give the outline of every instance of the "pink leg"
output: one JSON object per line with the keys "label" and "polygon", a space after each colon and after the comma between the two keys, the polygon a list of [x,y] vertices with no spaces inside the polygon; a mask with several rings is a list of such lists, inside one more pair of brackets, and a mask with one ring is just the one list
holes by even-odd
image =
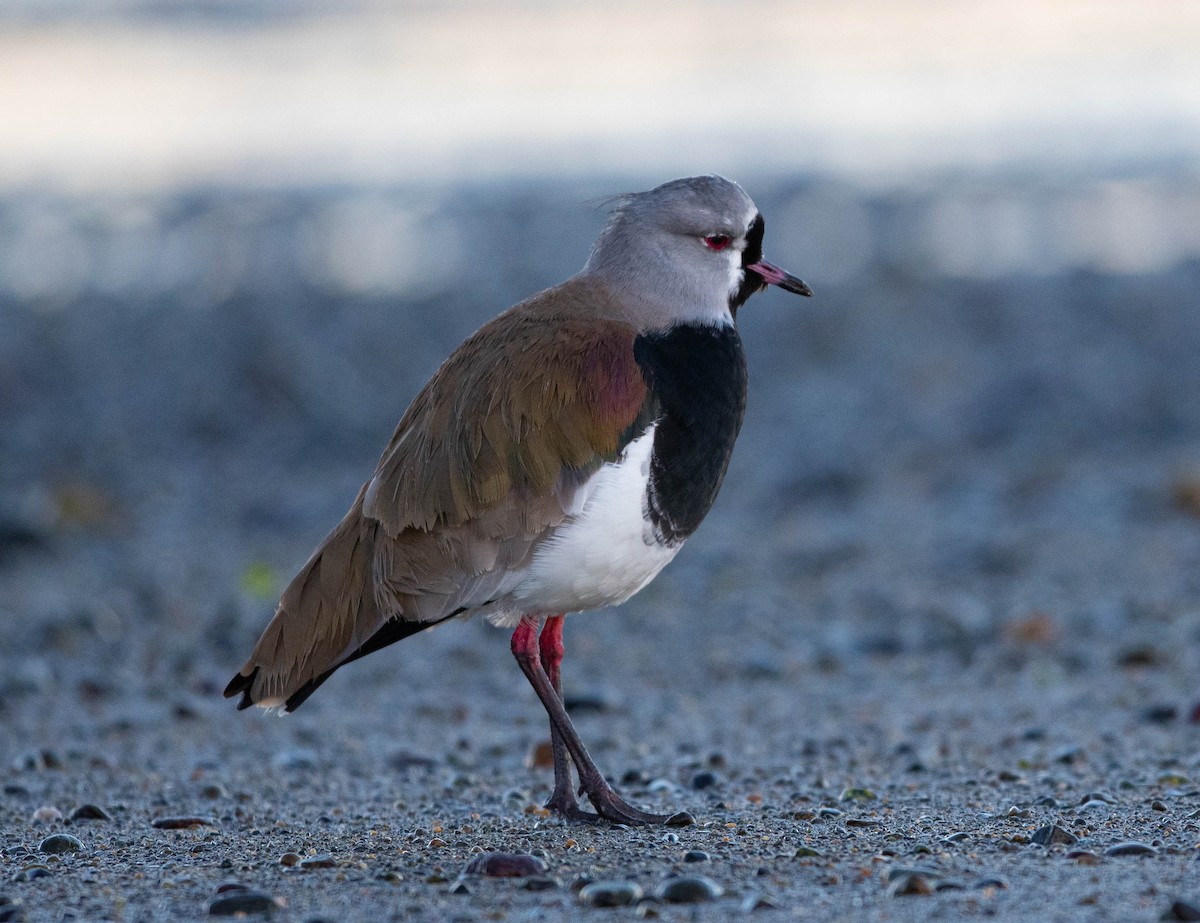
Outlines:
{"label": "pink leg", "polygon": [[[567,819],[581,821],[597,821],[598,816],[579,808],[573,789],[571,764],[565,741],[552,720],[550,726],[555,781],[554,790],[546,806]],[[549,616],[541,631],[539,639],[540,662],[554,691],[560,700],[562,699],[561,676],[561,663],[564,655],[563,632],[564,615]]]}
{"label": "pink leg", "polygon": [[[620,798],[603,777],[587,752],[568,716],[561,700],[543,666],[538,636],[541,621],[525,618],[516,626],[511,641],[512,653],[547,711],[553,730],[558,733],[578,772],[581,786],[600,816],[614,822],[636,825],[664,823],[669,816],[648,813],[635,808]],[[570,790],[570,779],[567,773],[566,788]],[[556,777],[556,792],[562,783]]]}

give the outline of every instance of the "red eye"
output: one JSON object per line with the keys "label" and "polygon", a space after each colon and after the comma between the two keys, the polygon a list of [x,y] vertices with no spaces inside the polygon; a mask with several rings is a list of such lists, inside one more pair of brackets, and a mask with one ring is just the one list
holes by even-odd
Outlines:
{"label": "red eye", "polygon": [[731,237],[727,235],[711,235],[704,238],[705,243],[708,248],[715,251],[721,251],[728,247],[731,242]]}

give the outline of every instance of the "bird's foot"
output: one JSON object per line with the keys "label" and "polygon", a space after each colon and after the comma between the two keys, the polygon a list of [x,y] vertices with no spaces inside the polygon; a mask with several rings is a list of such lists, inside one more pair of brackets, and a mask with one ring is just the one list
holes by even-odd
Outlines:
{"label": "bird's foot", "polygon": [[632,806],[622,799],[605,781],[599,786],[595,786],[587,791],[588,798],[596,809],[599,816],[614,823],[620,823],[632,826],[643,826],[665,824],[672,815],[646,812]]}
{"label": "bird's foot", "polygon": [[563,791],[555,791],[549,800],[545,803],[545,807],[568,822],[593,824],[598,823],[601,819],[599,815],[585,810],[580,807],[575,798],[569,790]]}

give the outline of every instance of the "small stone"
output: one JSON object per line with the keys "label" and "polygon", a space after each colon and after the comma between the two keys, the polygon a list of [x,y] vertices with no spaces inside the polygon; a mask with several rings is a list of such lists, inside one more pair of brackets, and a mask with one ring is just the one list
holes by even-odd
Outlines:
{"label": "small stone", "polygon": [[270,914],[279,906],[270,895],[250,890],[238,890],[226,893],[216,898],[209,903],[208,914],[216,916],[231,916],[241,914]]}
{"label": "small stone", "polygon": [[949,834],[941,839],[940,843],[947,845],[957,844],[971,839],[971,835],[966,832],[960,831]]}
{"label": "small stone", "polygon": [[643,898],[643,890],[637,883],[623,880],[602,880],[587,884],[579,892],[579,898],[582,903],[598,907],[612,907],[633,905]]}
{"label": "small stone", "polygon": [[877,795],[870,789],[858,787],[850,787],[843,790],[839,797],[839,801],[849,801],[862,802],[873,801],[877,799]]}
{"label": "small stone", "polygon": [[665,820],[665,825],[671,827],[678,827],[689,826],[695,824],[695,818],[688,811],[681,811],[673,814]]}
{"label": "small stone", "polygon": [[939,879],[935,884],[935,890],[939,892],[955,890],[962,890],[966,887],[962,882],[952,879]]}
{"label": "small stone", "polygon": [[69,818],[72,822],[85,821],[98,821],[111,822],[113,818],[103,807],[90,803],[86,803],[77,807],[70,813]]}
{"label": "small stone", "polygon": [[387,882],[391,884],[397,884],[401,883],[405,880],[403,874],[394,870],[387,870],[377,875],[375,879]]}
{"label": "small stone", "polygon": [[744,913],[748,913],[765,910],[772,910],[779,909],[779,904],[765,897],[754,892],[748,892],[739,904],[739,910]]}
{"label": "small stone", "polygon": [[459,878],[449,887],[448,892],[452,894],[461,895],[467,895],[471,893],[470,888],[462,878]]}
{"label": "small stone", "polygon": [[46,866],[34,864],[23,867],[20,871],[13,876],[13,882],[27,882],[50,876],[50,871]]}
{"label": "small stone", "polygon": [[698,903],[717,899],[724,893],[722,888],[714,881],[706,876],[681,876],[666,880],[658,890],[657,895],[660,900],[667,903]]}
{"label": "small stone", "polygon": [[1148,723],[1165,724],[1175,721],[1178,716],[1178,710],[1176,706],[1171,704],[1158,704],[1148,708],[1142,712],[1142,719]]}
{"label": "small stone", "polygon": [[1111,857],[1138,856],[1152,856],[1158,854],[1158,850],[1150,845],[1134,841],[1130,841],[1113,845],[1106,849],[1104,855]]}
{"label": "small stone", "polygon": [[890,884],[902,877],[916,875],[932,880],[938,879],[941,875],[939,870],[930,866],[919,865],[909,866],[897,866],[889,867],[884,876],[884,881]]}
{"label": "small stone", "polygon": [[77,838],[68,834],[54,834],[42,840],[39,845],[38,850],[43,853],[52,854],[63,854],[84,849],[83,843]]}
{"label": "small stone", "polygon": [[796,849],[795,858],[824,858],[824,853],[813,847],[805,845],[801,845]]}
{"label": "small stone", "polygon": [[971,887],[978,890],[995,889],[1006,889],[1009,887],[1008,883],[1005,879],[995,876],[986,876],[976,880]]}
{"label": "small stone", "polygon": [[508,877],[526,877],[536,875],[544,875],[547,871],[546,863],[533,855],[493,852],[479,855],[470,861],[462,874],[501,878]]}
{"label": "small stone", "polygon": [[1066,858],[1077,862],[1083,865],[1096,865],[1100,863],[1100,857],[1088,850],[1073,850],[1066,853]]}
{"label": "small stone", "polygon": [[282,855],[278,861],[281,866],[288,867],[294,867],[302,861],[302,857],[298,854],[294,852],[287,852]]}
{"label": "small stone", "polygon": [[1030,842],[1041,846],[1064,845],[1072,845],[1078,842],[1078,837],[1057,824],[1048,824],[1037,829],[1030,837]]}
{"label": "small stone", "polygon": [[1181,900],[1176,900],[1158,918],[1163,921],[1182,921],[1182,923],[1193,923],[1200,920],[1200,906]]}
{"label": "small stone", "polygon": [[684,855],[682,860],[686,863],[701,863],[710,861],[710,855],[706,852],[702,850],[689,850]]}
{"label": "small stone", "polygon": [[548,769],[554,766],[552,746],[550,740],[543,740],[535,743],[530,749],[525,760],[526,767],[530,769]]}
{"label": "small stone", "polygon": [[44,825],[63,821],[63,815],[56,807],[47,805],[37,808],[32,815],[31,821],[33,824]]}
{"label": "small stone", "polygon": [[710,770],[702,770],[694,774],[690,782],[690,787],[696,790],[702,790],[714,787],[718,784],[720,780],[718,774]]}
{"label": "small stone", "polygon": [[208,783],[201,787],[199,791],[200,796],[209,800],[215,800],[228,797],[229,793],[220,783]]}
{"label": "small stone", "polygon": [[934,883],[930,878],[922,874],[911,873],[900,875],[892,879],[887,889],[887,897],[893,897],[915,895],[930,895],[935,893]]}
{"label": "small stone", "polygon": [[298,863],[299,869],[305,870],[333,868],[337,867],[337,862],[333,857],[327,854],[321,854],[314,856],[308,857],[301,859]]}
{"label": "small stone", "polygon": [[1174,787],[1188,785],[1190,780],[1186,775],[1178,772],[1167,772],[1160,775],[1157,780],[1160,785],[1170,786]]}
{"label": "small stone", "polygon": [[203,826],[215,826],[215,820],[209,817],[197,816],[170,816],[152,819],[151,826],[156,829],[175,830],[192,829]]}
{"label": "small stone", "polygon": [[567,712],[572,714],[595,713],[603,713],[608,711],[610,707],[609,703],[603,695],[598,693],[570,693],[563,696],[563,705]]}
{"label": "small stone", "polygon": [[542,875],[535,875],[526,879],[522,885],[522,889],[533,892],[537,892],[556,889],[561,886],[559,880],[553,877]]}
{"label": "small stone", "polygon": [[1156,799],[1151,802],[1152,811],[1164,812],[1168,811],[1168,807],[1162,800]]}
{"label": "small stone", "polygon": [[866,828],[879,827],[883,826],[882,822],[878,820],[859,818],[847,818],[844,824],[848,827]]}

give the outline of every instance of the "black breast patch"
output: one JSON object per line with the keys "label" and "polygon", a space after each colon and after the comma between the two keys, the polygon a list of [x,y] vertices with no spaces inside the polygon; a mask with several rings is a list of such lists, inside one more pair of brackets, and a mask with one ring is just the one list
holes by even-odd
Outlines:
{"label": "black breast patch", "polygon": [[734,325],[680,325],[668,331],[638,336],[633,351],[658,410],[648,485],[648,515],[660,539],[669,545],[681,542],[693,533],[709,510],[721,486],[744,413],[747,388],[747,372],[741,339]]}

